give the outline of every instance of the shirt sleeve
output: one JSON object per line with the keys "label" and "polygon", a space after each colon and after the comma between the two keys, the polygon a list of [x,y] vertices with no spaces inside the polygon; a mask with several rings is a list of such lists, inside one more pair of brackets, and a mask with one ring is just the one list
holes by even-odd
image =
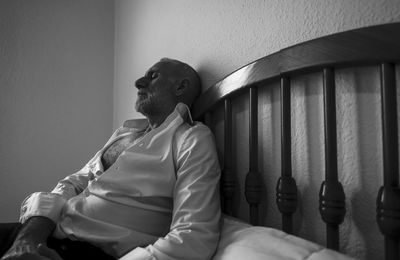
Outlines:
{"label": "shirt sleeve", "polygon": [[22,202],[19,221],[23,223],[32,216],[42,216],[47,217],[57,223],[62,209],[67,200],[80,193],[88,186],[89,182],[95,178],[95,174],[104,171],[101,162],[101,155],[105,147],[121,132],[121,127],[114,132],[114,133],[103,148],[99,151],[96,154],[82,169],[75,173],[74,173],[59,181],[55,188],[50,192],[36,192],[30,195]]}
{"label": "shirt sleeve", "polygon": [[184,137],[183,143],[178,151],[177,164],[177,178],[174,190],[173,198],[174,204],[172,221],[169,233],[164,237],[158,239],[155,243],[144,248],[138,247],[126,254],[121,260],[151,260],[155,259],[160,260],[185,259],[189,260],[200,259],[210,259],[214,253],[218,244],[220,229],[220,218],[221,214],[219,190],[220,169],[213,136],[210,130],[205,126],[200,124],[189,129]]}

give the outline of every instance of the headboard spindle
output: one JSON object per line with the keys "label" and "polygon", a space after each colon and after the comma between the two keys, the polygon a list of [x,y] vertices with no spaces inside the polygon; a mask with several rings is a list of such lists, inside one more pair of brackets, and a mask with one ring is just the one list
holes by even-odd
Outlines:
{"label": "headboard spindle", "polygon": [[249,112],[250,113],[249,118],[249,171],[246,176],[245,185],[245,195],[246,199],[250,206],[250,223],[254,225],[258,225],[259,220],[258,205],[261,200],[261,183],[260,174],[258,170],[258,102],[257,87],[252,85],[249,90],[250,101],[249,104],[250,107]]}
{"label": "headboard spindle", "polygon": [[224,102],[224,162],[224,166],[222,171],[221,182],[222,187],[223,207],[224,212],[229,215],[233,215],[233,198],[236,187],[234,177],[233,178],[232,165],[233,158],[232,149],[232,117],[231,100],[227,97]]}
{"label": "headboard spindle", "polygon": [[345,196],[342,184],[338,181],[337,162],[337,146],[336,123],[336,106],[335,87],[334,70],[331,68],[323,68],[323,86],[324,108],[324,119],[325,141],[325,181],[322,183],[319,196],[320,200],[320,204],[319,208],[322,219],[326,223],[327,247],[335,250],[339,250],[339,225],[343,222],[346,211],[345,206]]}
{"label": "headboard spindle", "polygon": [[380,230],[385,237],[385,259],[400,259],[399,246],[400,224],[400,195],[399,182],[398,143],[397,108],[395,74],[395,65],[387,63],[381,63],[381,86],[382,108],[382,127],[383,149],[383,162],[384,184],[379,190],[377,198],[377,220]]}
{"label": "headboard spindle", "polygon": [[281,100],[281,176],[278,180],[276,188],[276,201],[278,208],[282,215],[282,230],[293,235],[293,221],[292,216],[297,208],[297,188],[295,180],[292,176],[291,151],[291,121],[290,88],[290,80],[286,77],[282,77],[280,90]]}

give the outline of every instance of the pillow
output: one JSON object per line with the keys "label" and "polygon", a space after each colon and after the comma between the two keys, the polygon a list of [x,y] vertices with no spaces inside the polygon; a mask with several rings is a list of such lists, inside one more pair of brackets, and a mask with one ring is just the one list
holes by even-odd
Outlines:
{"label": "pillow", "polygon": [[345,260],[354,259],[301,238],[287,234],[279,230],[263,227],[250,225],[232,217],[224,216],[220,240],[214,260],[253,260],[264,259],[290,259],[313,260],[317,259],[336,260]]}

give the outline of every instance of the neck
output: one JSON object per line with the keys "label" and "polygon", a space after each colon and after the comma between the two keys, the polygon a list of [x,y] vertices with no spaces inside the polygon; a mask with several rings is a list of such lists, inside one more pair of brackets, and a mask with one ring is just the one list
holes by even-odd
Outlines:
{"label": "neck", "polygon": [[149,114],[147,117],[147,119],[149,123],[150,128],[153,129],[159,127],[172,112],[173,112],[174,108],[170,108],[170,109],[165,110],[165,112],[161,114],[153,115],[150,116]]}

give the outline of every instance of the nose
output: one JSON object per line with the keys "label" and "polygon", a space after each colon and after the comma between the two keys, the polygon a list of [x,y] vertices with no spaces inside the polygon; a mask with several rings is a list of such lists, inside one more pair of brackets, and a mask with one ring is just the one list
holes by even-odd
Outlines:
{"label": "nose", "polygon": [[135,82],[135,87],[138,89],[145,88],[147,86],[148,82],[145,77],[144,77],[137,79]]}

